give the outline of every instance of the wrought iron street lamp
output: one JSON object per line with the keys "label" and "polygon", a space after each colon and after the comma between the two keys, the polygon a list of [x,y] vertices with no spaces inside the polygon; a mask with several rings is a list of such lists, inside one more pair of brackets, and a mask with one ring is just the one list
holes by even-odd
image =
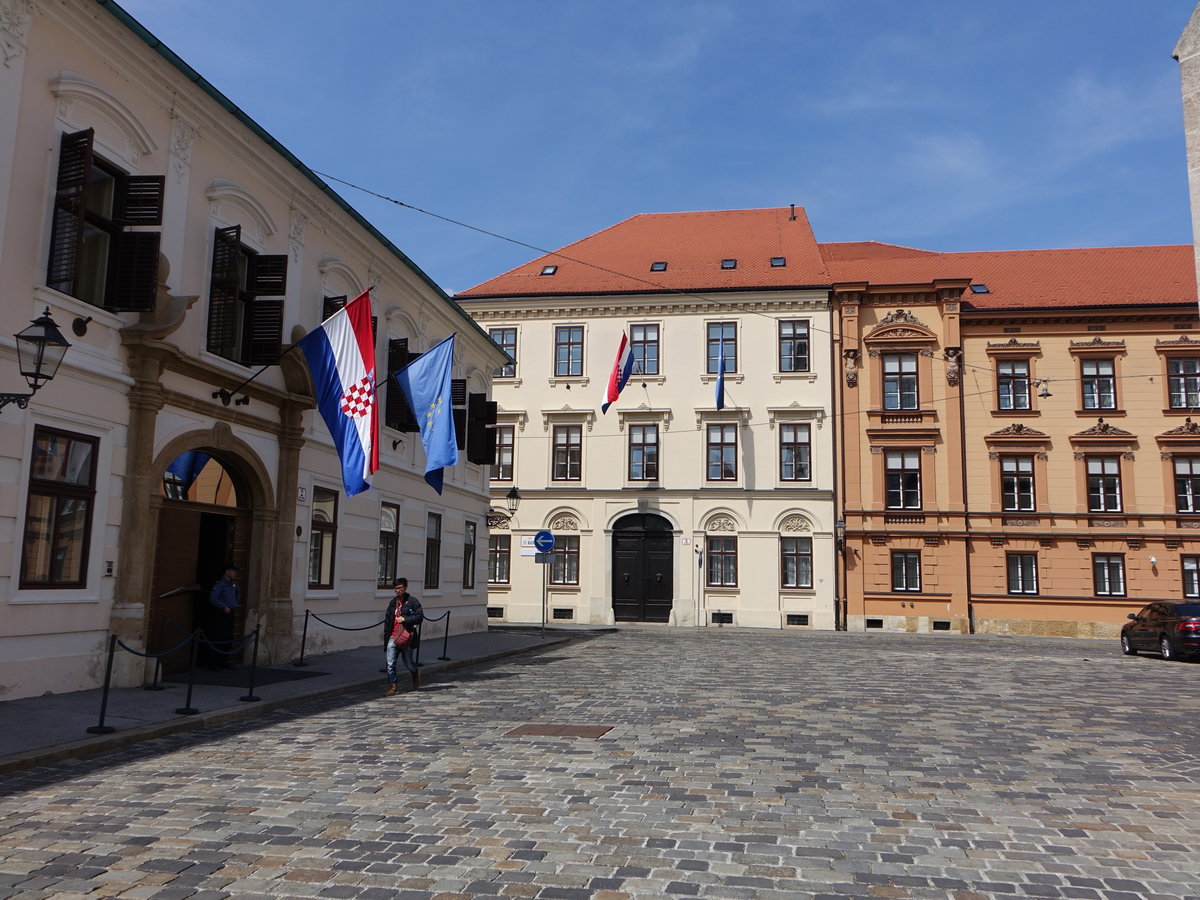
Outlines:
{"label": "wrought iron street lamp", "polygon": [[516,486],[513,486],[506,496],[506,503],[508,511],[513,514],[517,512],[522,498]]}
{"label": "wrought iron street lamp", "polygon": [[30,393],[0,393],[0,409],[12,402],[22,409],[27,407],[29,399],[47,382],[54,378],[67,349],[71,346],[62,335],[46,308],[42,316],[32,321],[31,325],[15,335],[20,370],[30,388]]}

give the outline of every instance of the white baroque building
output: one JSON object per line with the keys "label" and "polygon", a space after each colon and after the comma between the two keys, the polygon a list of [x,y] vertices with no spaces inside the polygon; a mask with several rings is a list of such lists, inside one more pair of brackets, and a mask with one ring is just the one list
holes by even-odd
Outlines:
{"label": "white baroque building", "polygon": [[[463,292],[456,299],[516,361],[496,371],[492,392],[499,405],[489,553],[489,615],[492,621],[574,623],[654,622],[682,625],[835,628],[834,454],[828,277],[804,210],[791,208],[639,215]],[[623,332],[629,337],[635,371],[618,400],[604,413],[601,406]],[[532,538],[547,529],[557,538],[551,563],[538,563]],[[716,405],[720,353],[726,360],[724,407]],[[505,513],[505,498],[514,487],[522,499],[515,515]]]}
{"label": "white baroque building", "polygon": [[[280,353],[345,301],[372,287],[380,378],[406,358],[456,332],[460,401],[486,402],[493,368],[505,360],[490,340],[420,269],[290,152],[113,2],[93,0],[0,0],[0,386],[21,391],[13,335],[47,310],[72,344],[57,375],[23,407],[11,402],[0,413],[0,693],[4,699],[99,685],[110,633],[138,652],[162,653],[198,624],[204,596],[228,560],[244,572],[240,630],[261,626],[260,662],[285,662],[295,655],[307,610],[348,628],[381,620],[393,577],[406,575],[432,617],[448,612],[453,633],[486,629],[483,543],[488,502],[487,466],[464,461],[449,474],[441,497],[424,484],[424,457],[396,389],[380,385],[387,410],[375,489],[347,499],[327,428],[314,410],[310,377],[298,353]],[[376,631],[350,632],[314,625],[308,635],[308,654],[377,642]],[[117,656],[116,683],[134,685],[153,675],[153,664],[124,651]],[[187,663],[177,655],[165,660],[167,671]]]}

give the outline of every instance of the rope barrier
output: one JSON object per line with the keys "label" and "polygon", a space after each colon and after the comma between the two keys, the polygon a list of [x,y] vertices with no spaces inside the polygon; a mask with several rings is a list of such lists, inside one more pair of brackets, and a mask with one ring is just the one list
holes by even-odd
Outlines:
{"label": "rope barrier", "polygon": [[359,627],[351,627],[339,626],[326,620],[320,616],[314,613],[310,613],[311,616],[324,624],[339,630],[354,631],[362,631],[380,627],[384,624],[383,618],[378,622],[370,625]]}
{"label": "rope barrier", "polygon": [[147,658],[153,658],[157,659],[162,658],[178,651],[195,639],[195,635],[188,635],[185,640],[171,649],[158,653],[144,653],[130,647],[118,638],[116,641],[118,646],[136,656]]}

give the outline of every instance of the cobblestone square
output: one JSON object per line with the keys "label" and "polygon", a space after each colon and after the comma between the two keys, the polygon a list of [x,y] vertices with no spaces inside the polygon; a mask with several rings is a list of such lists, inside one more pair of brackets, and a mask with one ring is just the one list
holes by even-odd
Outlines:
{"label": "cobblestone square", "polygon": [[688,897],[1071,898],[1200,898],[1200,664],[1121,656],[1115,642],[943,635],[723,632],[662,629],[584,637],[548,651],[433,677],[419,693],[388,698],[362,693],[61,764],[0,779],[0,896],[167,898],[580,898]]}

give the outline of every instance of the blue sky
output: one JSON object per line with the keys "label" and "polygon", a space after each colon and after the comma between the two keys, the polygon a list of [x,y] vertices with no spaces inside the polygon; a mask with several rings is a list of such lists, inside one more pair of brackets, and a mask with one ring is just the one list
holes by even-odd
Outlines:
{"label": "blue sky", "polygon": [[[429,211],[541,248],[555,249],[637,213],[803,205],[820,241],[877,240],[942,251],[1181,243],[1192,241],[1178,67],[1171,55],[1195,0],[1006,0],[997,3],[936,0],[553,0],[401,2],[397,0],[125,0],[122,6],[311,167]],[[540,254],[338,186],[342,194],[448,292],[461,291]]]}

